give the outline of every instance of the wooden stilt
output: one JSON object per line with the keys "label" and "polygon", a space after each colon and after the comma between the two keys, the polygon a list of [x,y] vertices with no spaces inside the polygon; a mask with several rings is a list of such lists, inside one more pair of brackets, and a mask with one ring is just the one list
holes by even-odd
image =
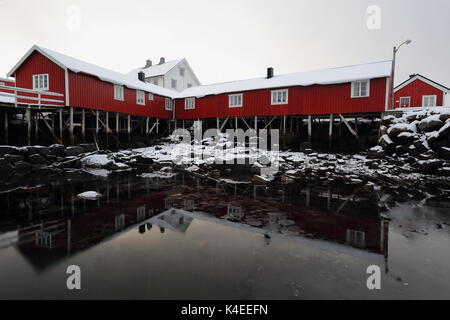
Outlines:
{"label": "wooden stilt", "polygon": [[95,113],[96,119],[96,134],[100,133],[99,132],[99,112],[97,109]]}
{"label": "wooden stilt", "polygon": [[109,126],[109,112],[105,112],[105,118],[106,140],[106,148],[109,149],[109,135],[110,131]]}
{"label": "wooden stilt", "polygon": [[34,116],[35,122],[35,139],[38,139],[39,137],[39,117],[38,119],[39,113],[37,112],[36,111]]}
{"label": "wooden stilt", "polygon": [[74,131],[74,116],[73,107],[70,107],[70,121],[69,125],[70,137],[70,144],[73,145],[75,144]]}
{"label": "wooden stilt", "polygon": [[285,136],[286,132],[286,116],[283,116],[283,133]]}
{"label": "wooden stilt", "polygon": [[310,114],[308,117],[308,141],[311,142],[312,140],[312,117]]}
{"label": "wooden stilt", "polygon": [[131,115],[128,115],[127,120],[127,127],[128,141],[131,142]]}
{"label": "wooden stilt", "polygon": [[220,119],[218,118],[216,118],[216,121],[217,125],[216,126],[217,130],[220,130]]}
{"label": "wooden stilt", "polygon": [[156,133],[159,134],[159,119],[156,119]]}
{"label": "wooden stilt", "polygon": [[82,109],[82,138],[83,143],[87,142],[86,141],[86,135],[85,137],[86,129],[85,112],[85,111],[86,110]]}
{"label": "wooden stilt", "polygon": [[119,143],[120,145],[120,133],[119,129],[120,131],[119,124],[119,117],[120,117],[119,113],[116,113],[116,127],[117,143],[117,148],[121,147],[120,146]]}
{"label": "wooden stilt", "polygon": [[258,118],[259,117],[255,116],[255,131],[258,132]]}
{"label": "wooden stilt", "polygon": [[149,117],[147,117],[146,120],[146,124],[145,135],[148,135],[149,133]]}
{"label": "wooden stilt", "polygon": [[333,114],[330,114],[330,118],[329,131],[329,150],[331,151],[332,146],[333,130],[333,123],[334,119],[333,118]]}
{"label": "wooden stilt", "polygon": [[4,118],[5,134],[5,144],[8,144],[8,113],[6,109],[4,110],[4,114],[5,120]]}
{"label": "wooden stilt", "polygon": [[339,116],[344,124],[345,124],[353,136],[354,136],[358,139],[359,139],[358,135],[353,129],[350,125],[345,119],[342,115],[343,114],[339,114]]}
{"label": "wooden stilt", "polygon": [[63,110],[59,111],[59,130],[60,140],[63,145],[63,120],[62,111]]}
{"label": "wooden stilt", "polygon": [[238,119],[239,118],[235,117],[235,130],[239,129],[238,128]]}
{"label": "wooden stilt", "polygon": [[31,136],[32,124],[31,111],[32,110],[28,109],[26,111],[26,116],[28,121],[27,134],[27,143],[29,147],[31,144]]}
{"label": "wooden stilt", "polygon": [[358,117],[355,117],[355,132],[358,136]]}

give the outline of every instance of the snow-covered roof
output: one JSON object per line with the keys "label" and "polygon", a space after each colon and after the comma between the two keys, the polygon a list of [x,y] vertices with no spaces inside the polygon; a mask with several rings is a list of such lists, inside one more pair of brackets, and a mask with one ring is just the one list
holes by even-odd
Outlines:
{"label": "snow-covered roof", "polygon": [[159,64],[153,65],[147,68],[141,68],[135,69],[127,73],[127,76],[137,76],[139,72],[144,72],[146,78],[159,76],[167,74],[167,73],[184,60],[185,59],[179,59],[177,60],[169,61],[162,64]]}
{"label": "snow-covered roof", "polygon": [[11,82],[15,83],[15,79],[11,78],[4,78],[0,77],[0,82]]}
{"label": "snow-covered roof", "polygon": [[450,88],[449,88],[438,83],[420,74],[416,74],[411,76],[410,77],[410,78],[402,83],[396,87],[395,87],[394,91],[396,92],[400,90],[416,80],[419,80],[446,93],[450,93]]}
{"label": "snow-covered roof", "polygon": [[103,68],[65,55],[39,46],[34,45],[28,52],[16,65],[8,74],[8,77],[12,75],[29,56],[36,50],[64,69],[68,69],[76,73],[86,73],[97,77],[101,80],[115,84],[122,85],[132,89],[136,89],[164,96],[171,97],[174,95],[174,91],[162,87],[140,81],[137,77],[134,80],[133,78],[120,73]]}
{"label": "snow-covered roof", "polygon": [[[200,86],[189,88],[181,92],[178,92],[152,84],[142,82],[136,77],[119,73],[67,56],[39,46],[33,46],[8,74],[9,78],[31,54],[36,50],[64,69],[77,73],[86,73],[97,77],[101,80],[116,84],[125,86],[132,89],[137,89],[172,98],[199,97],[210,95],[216,95],[224,93],[242,92],[252,90],[298,86],[323,85],[345,83],[353,81],[388,77],[391,73],[392,62],[388,61],[311,71],[281,75],[277,75],[270,79],[264,78],[259,78],[222,83]],[[185,59],[180,59],[162,65],[174,66]]]}
{"label": "snow-covered roof", "polygon": [[388,77],[391,73],[392,61],[379,62],[335,68],[311,71],[281,75],[275,76],[269,79],[265,78],[259,78],[200,86],[189,88],[180,93],[180,97],[199,97],[209,95],[215,95],[225,93],[240,92],[260,89],[289,87],[294,86],[300,86],[321,85],[345,83],[360,80]]}

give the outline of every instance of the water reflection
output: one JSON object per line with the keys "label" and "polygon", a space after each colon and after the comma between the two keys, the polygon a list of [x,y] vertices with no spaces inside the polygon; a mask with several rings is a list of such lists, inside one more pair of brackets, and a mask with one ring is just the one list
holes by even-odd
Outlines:
{"label": "water reflection", "polygon": [[[315,186],[300,184],[279,185],[273,188],[248,184],[216,184],[183,176],[163,180],[155,179],[146,179],[117,175],[105,181],[86,182],[80,181],[65,185],[46,186],[30,190],[20,190],[0,195],[0,205],[4,209],[0,223],[0,251],[10,247],[16,247],[31,265],[38,271],[42,272],[55,263],[133,229],[142,234],[159,231],[161,235],[167,232],[189,233],[189,228],[195,219],[219,225],[224,225],[237,229],[244,228],[248,232],[259,234],[265,245],[270,245],[274,235],[282,235],[289,239],[305,238],[326,240],[383,255],[387,258],[388,234],[388,223],[380,217],[376,196],[370,190],[356,189],[350,186]],[[104,196],[94,201],[79,199],[75,195],[88,190],[95,190]]]}

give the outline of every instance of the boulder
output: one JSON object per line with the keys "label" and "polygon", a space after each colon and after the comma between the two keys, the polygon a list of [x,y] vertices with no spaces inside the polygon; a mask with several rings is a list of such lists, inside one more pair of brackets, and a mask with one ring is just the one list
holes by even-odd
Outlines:
{"label": "boulder", "polygon": [[445,160],[450,160],[450,148],[446,147],[441,147],[440,153],[441,153],[442,158],[447,159]]}
{"label": "boulder", "polygon": [[436,130],[442,127],[444,123],[440,120],[439,115],[433,115],[424,119],[419,122],[418,126],[421,131],[428,132]]}
{"label": "boulder", "polygon": [[417,167],[419,172],[425,174],[433,173],[435,171],[442,167],[445,162],[441,160],[421,160],[417,162]]}
{"label": "boulder", "polygon": [[377,146],[372,148],[368,151],[367,158],[370,159],[380,159],[385,157],[386,156],[386,152],[384,150],[381,146]]}
{"label": "boulder", "polygon": [[400,134],[405,133],[409,133],[413,134],[416,133],[417,129],[416,129],[415,125],[404,123],[399,123],[392,126],[388,129],[387,133],[391,139],[396,139]]}
{"label": "boulder", "polygon": [[51,154],[51,150],[50,152],[49,148],[42,146],[35,146],[33,147],[35,151],[35,152],[43,156],[44,157],[45,157],[50,154]]}
{"label": "boulder", "polygon": [[394,143],[388,135],[384,135],[380,138],[379,143],[379,144],[385,151],[389,152],[392,152],[395,147],[395,145]]}
{"label": "boulder", "polygon": [[78,145],[82,148],[83,148],[83,152],[86,153],[93,152],[97,150],[96,146],[94,145],[96,144],[82,144]]}
{"label": "boulder", "polygon": [[4,172],[13,170],[13,168],[10,163],[6,160],[2,158],[0,158],[0,172]]}
{"label": "boulder", "polygon": [[443,167],[438,169],[437,169],[435,173],[435,174],[439,176],[450,177],[450,167]]}
{"label": "boulder", "polygon": [[63,145],[57,144],[53,144],[55,145],[51,145],[49,148],[51,154],[57,156],[64,156],[65,154],[66,147]]}
{"label": "boulder", "polygon": [[0,145],[0,158],[5,156],[7,154],[13,155],[18,153],[18,149],[17,147],[9,146],[2,145],[1,147]]}
{"label": "boulder", "polygon": [[401,132],[397,137],[397,141],[402,144],[407,144],[411,143],[415,140],[416,136],[416,134],[415,133],[407,132]]}
{"label": "boulder", "polygon": [[24,156],[20,155],[12,155],[8,154],[4,156],[4,159],[8,161],[11,164],[13,164],[17,162],[22,161],[24,160]]}
{"label": "boulder", "polygon": [[82,158],[80,161],[82,166],[86,168],[102,169],[109,168],[114,162],[114,161],[108,158],[108,155],[93,155]]}
{"label": "boulder", "polygon": [[31,168],[31,164],[27,162],[23,161],[19,161],[14,163],[14,169],[19,172],[29,171]]}
{"label": "boulder", "polygon": [[83,153],[84,151],[84,149],[82,147],[78,146],[71,146],[66,148],[65,153],[66,156],[77,156]]}
{"label": "boulder", "polygon": [[150,158],[142,156],[143,155],[139,155],[135,157],[136,162],[140,164],[145,164],[150,165],[154,163],[154,160]]}
{"label": "boulder", "polygon": [[35,154],[28,156],[28,162],[30,162],[32,164],[38,164],[36,165],[46,164],[47,161],[46,160],[43,156],[37,153],[38,154]]}

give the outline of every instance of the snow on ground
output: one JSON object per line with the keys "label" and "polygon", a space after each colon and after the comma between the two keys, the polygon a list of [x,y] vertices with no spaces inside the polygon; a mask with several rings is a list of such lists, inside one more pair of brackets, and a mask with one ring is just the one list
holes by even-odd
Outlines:
{"label": "snow on ground", "polygon": [[85,158],[81,159],[81,163],[83,167],[92,168],[104,168],[113,164],[114,162],[113,160],[109,159],[108,155],[90,155],[92,156],[83,157]]}
{"label": "snow on ground", "polygon": [[0,92],[0,102],[9,103],[15,103],[15,98],[13,94],[6,93],[4,92]]}

